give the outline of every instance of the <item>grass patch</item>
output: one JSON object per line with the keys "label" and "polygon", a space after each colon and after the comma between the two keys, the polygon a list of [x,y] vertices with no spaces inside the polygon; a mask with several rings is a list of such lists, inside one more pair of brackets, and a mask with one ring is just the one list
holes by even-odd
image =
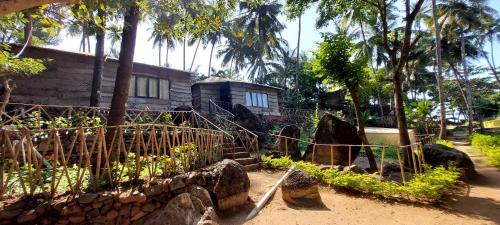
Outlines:
{"label": "grass patch", "polygon": [[487,156],[489,164],[496,167],[500,167],[500,134],[489,135],[477,134],[473,134],[471,138],[471,144],[478,150],[482,152]]}
{"label": "grass patch", "polygon": [[454,145],[452,141],[440,139],[441,140],[437,140],[436,143],[439,144],[452,148],[454,148]]}
{"label": "grass patch", "polygon": [[403,198],[410,200],[414,199],[431,202],[439,199],[451,189],[458,180],[459,176],[459,172],[455,169],[446,169],[442,167],[432,168],[426,168],[426,172],[414,176],[411,181],[401,184],[391,181],[379,181],[376,176],[367,174],[343,173],[335,169],[331,169],[321,170],[320,167],[314,164],[302,161],[298,162],[294,162],[290,159],[286,157],[280,158],[272,158],[263,156],[263,163],[269,167],[278,168],[284,168],[294,166],[299,170],[324,182],[335,187],[339,187],[371,194],[386,198],[394,198],[398,199]]}

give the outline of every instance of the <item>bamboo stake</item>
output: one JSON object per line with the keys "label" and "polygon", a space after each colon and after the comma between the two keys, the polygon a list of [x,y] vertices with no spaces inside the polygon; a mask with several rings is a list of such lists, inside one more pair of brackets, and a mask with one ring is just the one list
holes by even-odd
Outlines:
{"label": "bamboo stake", "polygon": [[397,150],[398,158],[400,166],[401,173],[403,181],[404,184],[406,182],[404,170],[404,165],[401,160],[400,151],[400,147],[398,146]]}

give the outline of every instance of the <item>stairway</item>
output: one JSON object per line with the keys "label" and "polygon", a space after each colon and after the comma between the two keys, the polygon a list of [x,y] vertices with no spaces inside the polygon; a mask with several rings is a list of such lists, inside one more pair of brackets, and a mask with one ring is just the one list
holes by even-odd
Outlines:
{"label": "stairway", "polygon": [[243,147],[239,147],[237,146],[233,148],[231,143],[225,143],[224,146],[223,151],[224,149],[224,154],[223,154],[225,159],[230,159],[234,160],[244,166],[245,170],[247,171],[251,171],[256,170],[260,168],[260,165],[257,159],[257,158],[251,156],[249,152]]}

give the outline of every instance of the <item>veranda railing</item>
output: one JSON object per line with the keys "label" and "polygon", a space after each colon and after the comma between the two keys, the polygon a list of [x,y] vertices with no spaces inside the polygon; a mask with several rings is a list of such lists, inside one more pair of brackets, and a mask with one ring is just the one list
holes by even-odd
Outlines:
{"label": "veranda railing", "polygon": [[141,180],[148,182],[155,177],[165,177],[193,170],[223,159],[224,132],[216,130],[178,126],[150,124],[142,125],[128,125],[112,127],[101,126],[97,127],[59,128],[32,130],[0,130],[0,197],[16,193],[26,196],[32,196],[40,193],[47,197],[52,197],[58,193],[68,191],[73,194],[77,194],[83,191],[96,191],[104,187],[116,187],[126,183]]}

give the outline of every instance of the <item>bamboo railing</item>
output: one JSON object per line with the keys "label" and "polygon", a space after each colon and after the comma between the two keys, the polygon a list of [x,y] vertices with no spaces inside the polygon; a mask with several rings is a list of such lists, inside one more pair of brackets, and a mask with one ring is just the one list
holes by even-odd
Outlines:
{"label": "bamboo railing", "polygon": [[155,177],[166,177],[180,173],[184,173],[217,162],[223,158],[223,147],[225,132],[201,128],[151,124],[110,127],[103,126],[95,127],[59,128],[32,130],[0,130],[0,159],[0,197],[15,194],[26,196],[41,194],[49,198],[59,193],[67,191],[73,194],[77,194],[83,191],[96,191],[102,188],[116,187],[129,182],[143,181],[148,182]]}
{"label": "bamboo railing", "polygon": [[[331,144],[321,144],[311,141],[307,141],[290,137],[272,134],[269,134],[274,140],[272,148],[282,153],[283,156],[288,157],[289,155],[289,148],[293,145],[290,143],[301,143],[311,148],[312,149],[311,160],[312,163],[316,163],[316,158],[319,151],[330,151],[330,166],[334,166],[333,151],[337,148],[348,148],[348,166],[352,166],[352,150],[355,146],[360,148],[369,147],[374,151],[379,151],[377,164],[380,176],[384,176],[384,166],[387,161],[387,155],[390,153],[397,155],[397,162],[399,165],[401,176],[405,183],[408,179],[405,171],[407,171],[411,174],[417,174],[422,173],[425,162],[423,151],[423,144],[420,142],[405,146],[381,145],[371,145]],[[406,158],[411,160],[411,162],[405,162],[405,153],[408,154]],[[366,155],[361,154],[357,157],[366,157]],[[411,149],[411,151],[405,151],[405,149]]]}
{"label": "bamboo railing", "polygon": [[234,139],[233,146],[233,150],[235,146],[240,146],[244,148],[248,152],[255,155],[258,161],[261,157],[259,148],[258,139],[258,135],[242,126],[234,122],[235,115],[216,104],[218,103],[211,100],[209,101],[211,109],[210,111],[213,116],[213,120],[216,125],[221,128],[225,131],[231,133]]}

